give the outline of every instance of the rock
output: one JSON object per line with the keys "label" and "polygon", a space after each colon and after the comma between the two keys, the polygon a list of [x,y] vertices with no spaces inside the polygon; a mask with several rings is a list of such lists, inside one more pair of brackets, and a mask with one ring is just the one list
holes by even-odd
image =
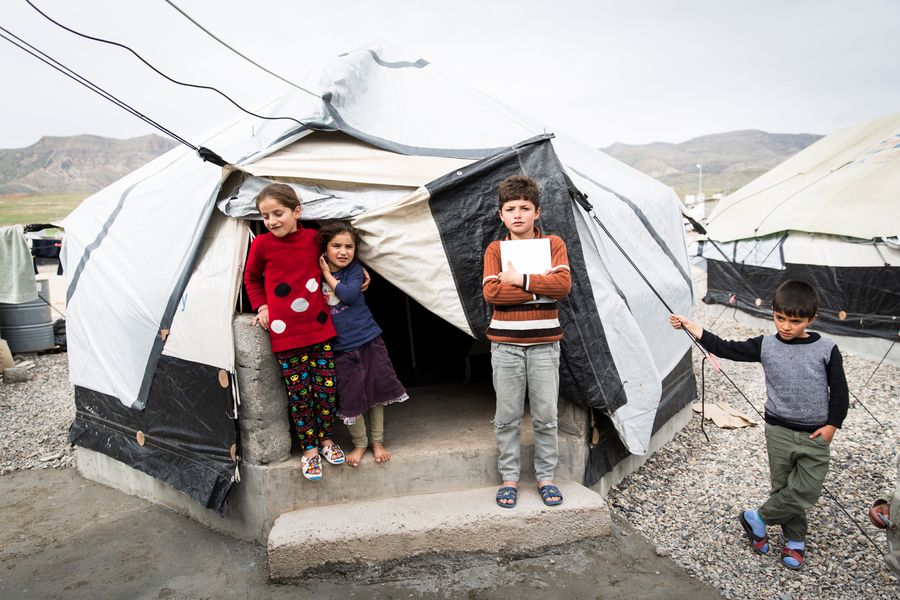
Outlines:
{"label": "rock", "polygon": [[17,366],[4,369],[3,372],[3,381],[8,384],[13,383],[21,383],[26,382],[31,378],[28,367]]}

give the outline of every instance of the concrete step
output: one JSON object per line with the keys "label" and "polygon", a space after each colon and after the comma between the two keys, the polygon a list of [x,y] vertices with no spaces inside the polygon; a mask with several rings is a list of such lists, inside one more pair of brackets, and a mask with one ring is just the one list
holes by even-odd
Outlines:
{"label": "concrete step", "polygon": [[[359,467],[323,463],[323,476],[319,481],[311,482],[302,477],[299,455],[293,455],[289,460],[268,465],[241,464],[241,483],[232,493],[232,510],[265,524],[265,535],[277,515],[294,510],[357,501],[441,492],[470,490],[500,484],[500,477],[497,468],[497,451],[491,421],[494,410],[494,398],[489,386],[468,386],[449,389],[445,387],[419,388],[410,392],[411,399],[404,403],[388,406],[385,411],[386,443],[393,455],[389,462],[377,464],[369,452]],[[559,432],[560,459],[555,475],[558,480],[583,481],[587,445],[582,437]],[[533,441],[530,418],[526,415],[522,425],[522,478],[533,477]],[[336,440],[346,451],[352,448],[345,426],[337,425]]]}
{"label": "concrete step", "polygon": [[414,495],[316,507],[287,512],[277,518],[268,536],[268,559],[270,580],[281,581],[299,577],[307,570],[331,563],[350,563],[368,565],[430,553],[455,552],[520,553],[572,542],[591,537],[610,535],[611,523],[608,507],[600,495],[572,481],[557,482],[565,498],[563,505],[552,507],[544,506],[533,482],[522,481],[517,508],[508,509],[497,506],[495,500],[497,485],[459,491]]}

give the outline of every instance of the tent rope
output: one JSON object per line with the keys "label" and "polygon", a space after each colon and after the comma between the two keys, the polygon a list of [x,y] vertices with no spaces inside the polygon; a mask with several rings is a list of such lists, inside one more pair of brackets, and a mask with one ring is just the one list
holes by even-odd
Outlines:
{"label": "tent rope", "polygon": [[[868,385],[872,378],[884,362],[891,351],[897,342],[895,340],[888,348],[882,358],[871,373],[862,387],[864,389],[868,388]],[[857,395],[851,391],[850,393],[856,402],[860,404],[863,408],[872,418],[878,424],[887,432],[887,426],[880,421],[865,405]]]}
{"label": "tent rope", "polygon": [[754,233],[756,233],[766,220],[787,202],[792,198],[801,192],[806,190],[823,180],[827,177],[842,169],[851,163],[852,161],[843,164],[836,168],[826,173],[793,193],[789,195],[771,209],[756,226],[754,229]]}
{"label": "tent rope", "polygon": [[707,444],[711,443],[709,437],[705,430],[705,386],[706,372],[707,356],[703,355],[701,362],[701,392],[700,396],[701,400],[701,408],[700,429],[706,440]]}
{"label": "tent rope", "polygon": [[321,96],[287,79],[256,62],[244,54],[237,50],[215,35],[190,16],[173,2],[169,0],[163,0],[170,6],[198,28],[219,43],[251,64],[262,70],[268,74],[293,87],[309,94],[321,100]]}
{"label": "tent rope", "polygon": [[45,13],[29,0],[24,1],[46,19],[55,25],[69,32],[86,39],[118,47],[127,50],[150,69],[168,81],[181,86],[212,91],[218,94],[240,110],[245,113],[260,119],[271,120],[290,120],[304,127],[304,123],[292,117],[267,116],[258,114],[242,106],[223,92],[211,86],[190,83],[177,80],[164,73],[146,60],[134,50],[127,45],[114,41],[85,34],[69,27],[57,21]]}
{"label": "tent rope", "polygon": [[[736,261],[732,258],[728,257],[719,244],[707,236],[706,241],[710,243],[713,247],[725,260],[726,264],[731,266],[741,284],[745,286],[746,290],[755,298],[760,298],[762,297],[747,280],[743,275],[742,270],[745,265]],[[694,229],[701,235],[707,235],[706,229],[697,221],[682,210],[682,216],[687,219]],[[761,242],[757,239],[757,245]]]}
{"label": "tent rope", "polygon": [[[586,195],[577,190],[573,190],[571,194],[573,200],[582,207],[604,232],[619,250],[627,261],[669,312],[674,315],[674,312],[658,291],[654,288],[647,278],[620,244],[596,215],[592,206],[588,201]],[[838,499],[823,483],[822,489],[832,499],[875,549],[883,554],[885,550],[875,542]],[[725,371],[720,368],[715,369],[721,373],[732,386],[746,401],[753,410],[761,419],[765,420],[764,416],[747,396]],[[700,343],[698,339],[684,327],[682,330],[702,353],[704,362],[709,358],[710,354]],[[705,376],[701,376],[701,383],[705,388]],[[711,364],[715,364],[710,358]]]}
{"label": "tent rope", "polygon": [[195,151],[200,149],[167,128],[158,123],[71,69],[0,25],[0,37],[82,85],[145,122],[163,133]]}

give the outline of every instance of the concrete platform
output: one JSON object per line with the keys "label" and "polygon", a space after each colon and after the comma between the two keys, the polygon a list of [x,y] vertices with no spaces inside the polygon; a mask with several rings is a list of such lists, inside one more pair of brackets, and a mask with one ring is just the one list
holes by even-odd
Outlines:
{"label": "concrete platform", "polygon": [[[233,487],[229,499],[229,508],[224,519],[201,507],[188,497],[160,481],[96,452],[77,447],[78,467],[85,477],[172,508],[188,515],[212,528],[249,541],[266,544],[271,526],[279,515],[294,510],[351,502],[440,492],[470,490],[500,484],[496,463],[497,454],[491,421],[494,409],[494,397],[490,385],[470,384],[466,385],[411,388],[409,401],[385,407],[386,444],[394,456],[388,463],[376,464],[371,453],[367,453],[359,467],[335,466],[323,462],[323,478],[312,483],[301,477],[299,455],[294,454],[288,460],[267,464],[240,463],[240,482]],[[558,480],[582,481],[588,448],[582,437],[560,431],[560,462],[555,475]],[[533,443],[530,420],[527,415],[523,422],[522,451],[523,479],[533,477]],[[339,423],[335,428],[337,441],[347,450],[351,447],[346,427]]]}
{"label": "concrete platform", "polygon": [[534,483],[523,482],[517,508],[511,509],[501,508],[495,504],[496,485],[461,491],[407,496],[324,506],[285,513],[276,520],[268,539],[268,559],[270,580],[281,581],[298,577],[308,570],[332,563],[375,564],[429,553],[452,552],[484,552],[514,554],[610,534],[611,520],[607,505],[600,495],[572,481],[558,482],[565,499],[561,506],[544,507]]}

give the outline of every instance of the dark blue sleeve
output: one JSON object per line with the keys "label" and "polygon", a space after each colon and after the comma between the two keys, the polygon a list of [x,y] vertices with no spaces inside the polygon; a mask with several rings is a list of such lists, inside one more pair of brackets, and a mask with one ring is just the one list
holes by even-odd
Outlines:
{"label": "dark blue sleeve", "polygon": [[339,273],[339,282],[334,291],[339,300],[345,304],[352,304],[360,294],[360,289],[364,279],[363,269],[359,261],[355,261]]}
{"label": "dark blue sleeve", "polygon": [[711,353],[718,357],[730,360],[742,362],[760,362],[763,336],[760,336],[743,341],[739,341],[723,340],[717,336],[708,331],[704,330],[700,341],[701,345]]}
{"label": "dark blue sleeve", "polygon": [[826,424],[840,428],[847,414],[849,405],[849,391],[843,367],[842,356],[836,344],[832,350],[830,358],[826,365],[826,371],[829,388],[829,410]]}

